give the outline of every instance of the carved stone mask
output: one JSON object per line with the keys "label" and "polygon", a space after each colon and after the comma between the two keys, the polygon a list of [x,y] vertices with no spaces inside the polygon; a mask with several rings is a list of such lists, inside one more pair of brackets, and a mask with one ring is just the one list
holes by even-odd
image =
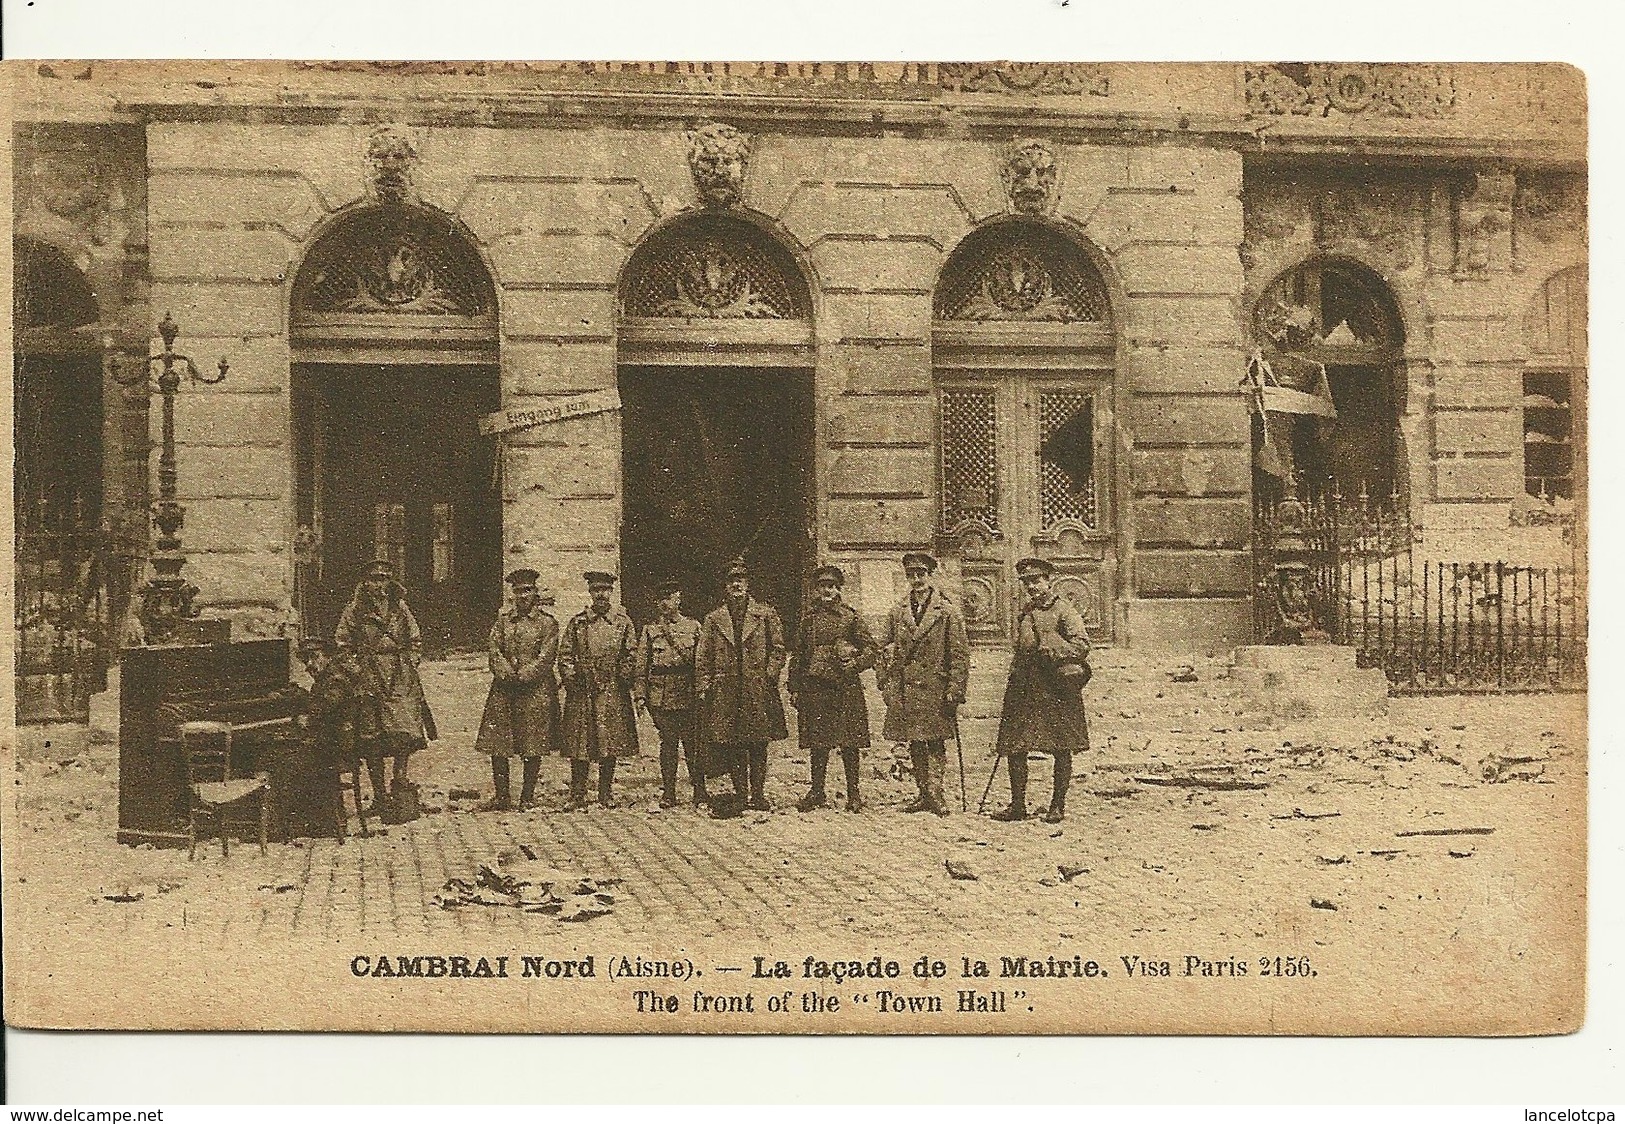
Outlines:
{"label": "carved stone mask", "polygon": [[369,166],[369,181],[373,192],[380,202],[398,204],[408,201],[412,192],[412,174],[418,159],[417,148],[411,136],[404,130],[395,126],[385,126],[373,131],[368,140],[366,155]]}
{"label": "carved stone mask", "polygon": [[736,205],[742,200],[745,176],[749,159],[749,138],[733,126],[720,123],[708,123],[689,134],[688,160],[697,191],[707,206],[724,207]]}
{"label": "carved stone mask", "polygon": [[1007,152],[1001,175],[1013,210],[1022,214],[1041,217],[1050,214],[1058,201],[1056,160],[1054,152],[1046,142],[1035,139],[1021,139],[1013,142]]}

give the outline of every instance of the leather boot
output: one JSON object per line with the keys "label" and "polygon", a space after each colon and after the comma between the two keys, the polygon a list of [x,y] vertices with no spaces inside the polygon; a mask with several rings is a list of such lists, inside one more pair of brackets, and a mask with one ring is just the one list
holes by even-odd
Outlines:
{"label": "leather boot", "polygon": [[1025,799],[1028,771],[1025,753],[1011,752],[1006,759],[1010,776],[1011,803],[1003,812],[994,814],[991,818],[1003,822],[1018,822],[1027,819]]}
{"label": "leather boot", "polygon": [[382,815],[387,806],[387,795],[385,785],[385,774],[383,757],[376,755],[366,757],[366,765],[371,785],[371,800],[366,813]]}
{"label": "leather boot", "polygon": [[1063,750],[1055,756],[1054,780],[1051,803],[1044,816],[1045,822],[1055,824],[1064,820],[1066,800],[1071,781],[1072,767],[1071,753]]}
{"label": "leather boot", "polygon": [[540,757],[527,757],[522,759],[523,774],[520,804],[520,809],[529,809],[535,806],[535,792],[538,781],[541,762]]}
{"label": "leather boot", "polygon": [[860,751],[855,749],[842,749],[841,754],[846,783],[846,800],[845,811],[855,813],[860,812],[864,809],[860,791]]}
{"label": "leather boot", "polygon": [[662,735],[660,742],[660,765],[662,780],[662,794],[659,805],[663,808],[675,807],[677,801],[676,789],[679,746],[677,738]]}
{"label": "leather boot", "polygon": [[946,775],[947,761],[946,748],[941,742],[932,742],[926,747],[927,773],[929,778],[928,797],[931,812],[939,816],[947,816],[949,812],[946,801]]}
{"label": "leather boot", "polygon": [[491,764],[494,786],[494,798],[481,808],[486,811],[505,811],[511,809],[510,764],[508,756],[492,756]]}
{"label": "leather boot", "polygon": [[765,796],[765,787],[768,747],[765,743],[752,743],[748,749],[748,775],[750,791],[750,798],[746,806],[750,811],[768,811],[772,808]]}
{"label": "leather boot", "polygon": [[612,787],[616,762],[614,758],[605,758],[599,763],[598,772],[598,803],[602,806],[608,808],[614,806],[612,798]]}
{"label": "leather boot", "polygon": [[796,805],[798,811],[805,813],[827,806],[826,790],[827,769],[831,750],[824,748],[817,748],[810,751],[811,785],[809,792]]}
{"label": "leather boot", "polygon": [[695,747],[686,740],[683,749],[692,791],[692,804],[697,808],[709,802],[709,797],[704,770]]}
{"label": "leather boot", "polygon": [[918,797],[902,808],[905,813],[917,813],[929,810],[928,783],[928,772],[925,752],[921,743],[910,740],[908,744],[912,775],[918,788]]}
{"label": "leather boot", "polygon": [[578,811],[583,810],[588,806],[587,787],[589,776],[589,762],[582,760],[571,760],[570,798],[567,811]]}

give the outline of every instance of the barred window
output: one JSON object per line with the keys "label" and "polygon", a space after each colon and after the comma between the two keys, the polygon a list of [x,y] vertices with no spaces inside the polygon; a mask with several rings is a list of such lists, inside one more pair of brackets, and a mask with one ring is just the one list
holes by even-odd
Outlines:
{"label": "barred window", "polygon": [[945,265],[934,299],[934,317],[940,321],[1013,321],[1035,323],[1110,323],[1109,303],[1102,279],[1084,253],[1062,235],[1036,224],[1001,222],[969,234]]}
{"label": "barred window", "polygon": [[995,392],[990,389],[945,389],[940,392],[941,439],[941,529],[951,531],[968,522],[981,522],[992,532],[1000,532],[998,484],[997,432],[998,424]]}
{"label": "barred window", "polygon": [[1583,435],[1576,423],[1576,411],[1584,406],[1575,399],[1582,390],[1588,351],[1586,315],[1589,283],[1583,269],[1571,269],[1550,279],[1537,295],[1525,326],[1531,354],[1523,376],[1523,445],[1526,493],[1546,500],[1573,497],[1576,468],[1576,443]]}
{"label": "barred window", "polygon": [[628,264],[621,290],[622,316],[632,318],[729,319],[807,319],[810,315],[810,298],[799,266],[786,250],[757,226],[728,216],[701,215],[659,232],[640,247]]}
{"label": "barred window", "polygon": [[1093,398],[1090,394],[1080,391],[1054,391],[1040,394],[1039,496],[1041,529],[1048,531],[1069,521],[1091,528],[1098,526],[1098,512],[1094,466]]}

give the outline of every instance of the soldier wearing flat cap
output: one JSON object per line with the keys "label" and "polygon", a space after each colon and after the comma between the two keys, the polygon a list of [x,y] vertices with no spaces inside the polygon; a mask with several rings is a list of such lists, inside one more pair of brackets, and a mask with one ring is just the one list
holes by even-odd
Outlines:
{"label": "soldier wearing flat cap", "polygon": [[947,765],[946,740],[955,736],[958,707],[965,701],[970,667],[970,652],[962,613],[931,582],[938,562],[924,551],[910,551],[902,559],[910,592],[887,614],[879,638],[882,654],[879,677],[887,709],[883,732],[888,741],[908,743],[914,777],[919,788],[919,796],[904,811],[949,814],[944,791]]}
{"label": "soldier wearing flat cap", "polygon": [[598,803],[606,807],[612,806],[612,785],[617,759],[637,755],[638,741],[632,701],[637,633],[630,617],[610,600],[616,577],[607,571],[588,571],[584,575],[591,599],[590,605],[570,619],[560,646],[559,666],[566,693],[564,713],[564,752],[571,762],[571,811],[586,808],[590,764],[598,763]]}
{"label": "soldier wearing flat cap", "polygon": [[635,659],[634,697],[638,705],[647,709],[659,733],[662,786],[661,807],[671,808],[677,804],[677,772],[680,751],[685,760],[696,808],[707,801],[706,781],[694,730],[694,670],[700,631],[699,622],[682,614],[682,589],[678,582],[667,580],[658,585],[659,617],[643,629]]}
{"label": "soldier wearing flat cap", "polygon": [[1005,693],[996,751],[1008,761],[1012,804],[992,818],[1004,821],[1025,820],[1029,752],[1052,754],[1055,763],[1052,799],[1043,819],[1054,824],[1064,819],[1066,797],[1072,773],[1072,754],[1089,748],[1087,717],[1081,691],[1087,679],[1090,644],[1081,614],[1073,604],[1053,590],[1054,565],[1042,558],[1025,558],[1015,567],[1026,598],[1017,623],[1014,656]]}
{"label": "soldier wearing flat cap", "polygon": [[[696,662],[696,689],[702,699],[703,733],[710,748],[732,777],[736,797],[744,798],[747,809],[770,810],[764,791],[769,742],[788,737],[779,683],[787,658],[783,623],[776,609],[749,596],[749,572],[742,558],[736,560],[727,569],[724,604],[704,618]],[[720,814],[714,801],[712,814]]]}
{"label": "soldier wearing flat cap", "polygon": [[799,746],[810,755],[811,789],[796,807],[806,813],[827,805],[825,785],[831,751],[840,751],[846,780],[846,811],[857,812],[862,809],[860,786],[860,750],[871,745],[867,708],[860,673],[874,665],[878,650],[869,627],[860,614],[841,599],[844,573],[834,565],[822,565],[813,572],[811,593],[790,662],[789,691],[797,709]]}
{"label": "soldier wearing flat cap", "polygon": [[490,757],[495,792],[488,809],[505,811],[511,807],[510,756],[521,757],[523,772],[520,809],[533,807],[542,755],[560,749],[558,686],[555,667],[560,648],[560,630],[557,620],[542,607],[537,585],[538,571],[522,567],[511,572],[505,580],[512,590],[512,607],[500,613],[488,636],[488,662],[493,677],[475,743],[476,752]]}

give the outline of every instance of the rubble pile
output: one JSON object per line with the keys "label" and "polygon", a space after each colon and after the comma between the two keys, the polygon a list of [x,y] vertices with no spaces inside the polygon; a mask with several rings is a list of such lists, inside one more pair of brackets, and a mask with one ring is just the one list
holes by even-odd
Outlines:
{"label": "rubble pile", "polygon": [[445,911],[474,906],[512,908],[523,912],[550,915],[562,922],[581,922],[612,913],[615,902],[614,890],[621,884],[620,878],[598,879],[561,871],[536,858],[527,847],[519,853],[505,853],[476,866],[472,878],[453,877],[447,880],[441,891],[433,897],[432,904]]}

